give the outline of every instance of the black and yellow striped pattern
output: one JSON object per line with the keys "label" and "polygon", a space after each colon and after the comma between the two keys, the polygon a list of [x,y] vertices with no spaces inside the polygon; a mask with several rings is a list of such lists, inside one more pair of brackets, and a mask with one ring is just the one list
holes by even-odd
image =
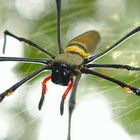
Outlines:
{"label": "black and yellow striped pattern", "polygon": [[94,30],[89,30],[91,31],[88,31],[78,36],[71,40],[67,46],[66,45],[65,52],[76,53],[83,57],[85,60],[88,57],[89,53],[93,52],[96,48],[96,47],[100,40],[100,36],[98,32]]}
{"label": "black and yellow striped pattern", "polygon": [[88,53],[86,48],[80,44],[76,43],[72,43],[68,45],[65,50],[66,52],[75,53],[76,53],[82,56],[84,59],[88,57]]}

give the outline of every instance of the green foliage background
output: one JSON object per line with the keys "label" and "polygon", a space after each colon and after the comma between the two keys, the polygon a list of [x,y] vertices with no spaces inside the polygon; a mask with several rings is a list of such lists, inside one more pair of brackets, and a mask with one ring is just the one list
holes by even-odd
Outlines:
{"label": "green foliage background", "polygon": [[[64,1],[62,0],[62,16],[61,20],[62,38],[62,43],[64,47],[67,43],[69,38],[67,35],[75,37],[71,33],[71,29],[76,30],[75,26],[80,26],[83,22],[85,26],[92,23],[96,23],[97,30],[101,33],[102,40],[98,48],[95,53],[97,53],[103,50],[114,43],[124,35],[137,26],[140,25],[140,7],[139,9],[140,1],[136,0],[113,1],[109,0],[105,1],[97,0],[70,0]],[[44,11],[40,17],[36,20],[29,19],[22,15],[18,12],[15,6],[15,0],[0,0],[0,29],[1,37],[3,37],[3,31],[7,29],[16,34],[20,36],[23,36],[35,42],[44,48],[56,54],[58,53],[57,47],[56,30],[56,12],[55,1],[51,6],[51,10],[47,13]],[[88,94],[94,94],[94,88],[96,88],[99,94],[103,94],[109,100],[112,107],[111,109],[113,113],[113,119],[123,126],[124,129],[131,135],[140,135],[140,98],[132,94],[125,94],[123,90],[115,85],[107,81],[87,76],[83,78],[78,88],[85,86],[79,95],[83,99],[85,95],[85,91],[89,89]],[[119,46],[119,47],[97,61],[94,63],[102,63],[129,64],[133,66],[140,66],[140,47],[139,49],[140,43],[140,35],[139,33],[133,37]],[[98,71],[104,73],[108,75],[137,87],[140,87],[140,76],[139,72],[130,72],[118,70],[97,70]],[[38,122],[36,122],[26,129],[23,135],[20,136],[20,140],[25,139],[36,140],[37,131],[39,127]],[[15,70],[17,73],[21,73],[21,78],[38,68],[41,65],[25,64],[18,64]],[[24,53],[25,57],[35,58],[43,58],[50,59],[46,56],[35,50],[25,46]],[[32,119],[28,112],[24,112],[19,115],[27,121]],[[14,136],[9,135],[6,139],[14,140]],[[9,26],[5,23],[9,20],[13,26]],[[18,21],[18,25],[13,24]],[[119,57],[114,57],[116,53]],[[30,136],[30,132],[35,134]],[[36,81],[32,80],[29,84]],[[11,111],[14,112],[14,106]],[[44,74],[40,75],[44,77]],[[24,106],[25,103],[21,104]],[[121,5],[117,3],[122,3]],[[22,106],[18,109],[22,108]]]}

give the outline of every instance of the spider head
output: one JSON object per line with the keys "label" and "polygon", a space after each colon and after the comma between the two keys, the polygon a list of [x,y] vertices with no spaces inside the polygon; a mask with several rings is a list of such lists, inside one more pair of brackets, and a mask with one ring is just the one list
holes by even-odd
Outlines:
{"label": "spider head", "polygon": [[67,86],[69,83],[73,75],[73,73],[72,68],[68,65],[62,63],[56,62],[55,62],[52,69],[52,73],[51,78],[53,83],[58,84],[65,86]]}

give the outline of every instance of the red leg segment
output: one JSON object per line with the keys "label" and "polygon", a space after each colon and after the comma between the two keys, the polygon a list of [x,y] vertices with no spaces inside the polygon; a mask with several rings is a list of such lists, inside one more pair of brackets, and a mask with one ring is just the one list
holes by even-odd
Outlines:
{"label": "red leg segment", "polygon": [[60,114],[63,115],[64,107],[64,102],[66,98],[66,97],[71,89],[73,85],[74,81],[72,78],[67,88],[62,97],[61,103],[60,106]]}
{"label": "red leg segment", "polygon": [[49,76],[45,78],[42,83],[42,94],[46,94],[46,84],[51,78],[51,76]]}
{"label": "red leg segment", "polygon": [[48,82],[51,78],[51,76],[49,76],[45,78],[42,83],[42,94],[39,102],[38,109],[41,110],[45,97],[46,91],[46,86],[47,80]]}
{"label": "red leg segment", "polygon": [[66,97],[71,89],[73,85],[74,81],[75,80],[71,79],[70,83],[67,88],[62,97],[62,100],[65,100],[66,98]]}

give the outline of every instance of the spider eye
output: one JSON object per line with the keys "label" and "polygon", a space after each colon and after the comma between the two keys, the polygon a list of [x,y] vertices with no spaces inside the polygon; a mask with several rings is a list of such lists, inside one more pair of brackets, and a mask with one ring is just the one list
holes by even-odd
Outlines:
{"label": "spider eye", "polygon": [[59,70],[57,69],[56,68],[55,73],[59,73]]}
{"label": "spider eye", "polygon": [[63,75],[66,76],[67,74],[66,70],[65,72],[64,70]]}

